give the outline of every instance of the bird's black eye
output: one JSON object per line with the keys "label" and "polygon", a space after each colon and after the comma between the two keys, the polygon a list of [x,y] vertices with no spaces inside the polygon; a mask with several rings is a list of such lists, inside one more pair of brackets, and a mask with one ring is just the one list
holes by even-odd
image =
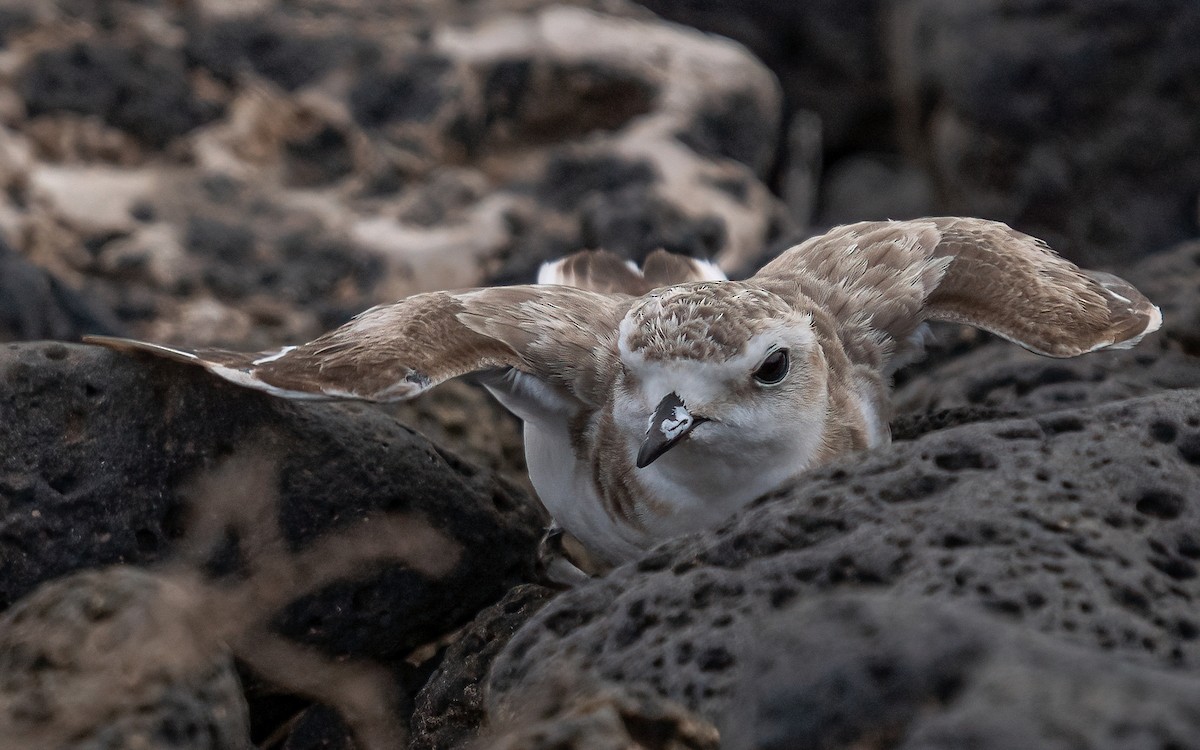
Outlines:
{"label": "bird's black eye", "polygon": [[762,385],[774,385],[782,381],[789,371],[789,358],[787,349],[779,349],[770,354],[753,374],[753,378]]}

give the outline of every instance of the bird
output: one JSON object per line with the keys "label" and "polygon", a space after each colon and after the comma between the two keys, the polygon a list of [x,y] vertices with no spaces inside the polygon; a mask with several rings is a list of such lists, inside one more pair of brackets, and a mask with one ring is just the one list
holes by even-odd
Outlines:
{"label": "bird", "polygon": [[971,325],[1048,357],[1071,357],[1107,348],[1130,348],[1162,324],[1161,311],[1127,281],[1107,273],[1082,269],[1052,251],[1045,242],[992,220],[943,217],[845,224],[787,249],[747,279],[732,281],[710,262],[656,250],[639,267],[603,250],[585,250],[541,266],[536,283],[424,293],[372,308],[311,342],[258,353],[175,347],[98,335],[85,340],[119,350],[145,352],[196,365],[238,385],[293,399],[352,399],[381,402],[409,399],[450,379],[474,373],[496,399],[524,422],[524,441],[530,482],[557,526],[581,545],[601,569],[634,560],[659,541],[719,524],[751,501],[799,480],[804,472],[844,455],[888,444],[892,373],[921,354],[931,320]]}

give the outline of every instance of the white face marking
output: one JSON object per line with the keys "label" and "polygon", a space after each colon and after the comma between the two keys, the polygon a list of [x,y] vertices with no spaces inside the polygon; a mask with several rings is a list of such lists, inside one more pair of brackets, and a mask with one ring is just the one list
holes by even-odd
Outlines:
{"label": "white face marking", "polygon": [[672,418],[663,420],[660,425],[660,430],[665,438],[669,440],[673,439],[687,430],[693,422],[693,418],[683,406],[675,407]]}

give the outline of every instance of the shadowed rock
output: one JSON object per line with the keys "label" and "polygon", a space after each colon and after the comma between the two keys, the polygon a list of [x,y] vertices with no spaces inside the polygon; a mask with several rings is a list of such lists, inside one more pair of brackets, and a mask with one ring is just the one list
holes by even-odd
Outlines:
{"label": "shadowed rock", "polygon": [[1194,698],[1200,690],[1198,677],[1124,663],[1096,652],[1022,630],[964,607],[917,597],[857,594],[818,594],[786,607],[743,634],[739,647],[740,682],[727,723],[722,729],[722,746],[731,750],[813,750],[831,747],[886,747],[906,750],[968,747],[981,749],[1084,747],[1098,749],[1188,747],[1200,731],[1200,710]]}
{"label": "shadowed rock", "polygon": [[[327,404],[293,404],[225,385],[183,368],[108,353],[97,348],[56,344],[31,344],[0,347],[0,403],[6,412],[0,430],[0,606],[7,606],[41,582],[80,569],[119,562],[146,564],[168,560],[175,554],[190,510],[182,491],[193,476],[221,457],[267,436],[281,455],[278,520],[287,547],[295,553],[381,513],[416,513],[466,551],[452,571],[438,579],[385,563],[286,606],[277,623],[282,632],[333,653],[394,659],[466,620],[514,584],[533,575],[535,549],[544,517],[535,503],[488,474],[436,449],[421,437],[370,408]],[[239,547],[236,533],[224,566],[237,572]]]}

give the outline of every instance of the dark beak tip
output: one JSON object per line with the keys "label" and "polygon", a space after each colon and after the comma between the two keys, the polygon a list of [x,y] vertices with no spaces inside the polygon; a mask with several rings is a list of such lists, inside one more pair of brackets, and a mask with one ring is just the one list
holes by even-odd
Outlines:
{"label": "dark beak tip", "polygon": [[687,438],[698,425],[709,420],[703,416],[689,415],[692,422],[684,429],[668,439],[663,432],[661,426],[664,421],[674,415],[676,408],[686,408],[677,395],[673,392],[663,399],[658,406],[652,419],[652,423],[640,448],[635,463],[638,469],[647,467],[669,450]]}
{"label": "dark beak tip", "polygon": [[635,464],[638,469],[642,469],[649,465],[661,455],[664,451],[655,451],[648,441],[643,443],[638,453]]}

